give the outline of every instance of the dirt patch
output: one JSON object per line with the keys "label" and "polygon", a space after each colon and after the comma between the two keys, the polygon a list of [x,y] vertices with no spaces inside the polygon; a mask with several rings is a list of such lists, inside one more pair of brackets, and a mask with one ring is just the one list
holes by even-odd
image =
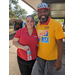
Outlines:
{"label": "dirt patch", "polygon": [[14,31],[14,29],[9,29],[9,32]]}

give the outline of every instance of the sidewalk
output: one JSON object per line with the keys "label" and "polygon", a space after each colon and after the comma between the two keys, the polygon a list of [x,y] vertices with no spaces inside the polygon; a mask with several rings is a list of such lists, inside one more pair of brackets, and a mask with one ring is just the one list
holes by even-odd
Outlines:
{"label": "sidewalk", "polygon": [[[9,49],[9,75],[21,75],[19,69],[17,62],[17,48],[13,45],[12,44],[12,40],[10,40],[9,43],[10,48]],[[55,75],[65,75],[65,51],[63,54],[62,62],[62,66],[61,70],[55,72]],[[35,63],[32,71],[32,75],[38,75],[38,67],[36,61]],[[47,68],[46,70],[47,66],[46,65],[45,70],[45,75],[47,75]]]}

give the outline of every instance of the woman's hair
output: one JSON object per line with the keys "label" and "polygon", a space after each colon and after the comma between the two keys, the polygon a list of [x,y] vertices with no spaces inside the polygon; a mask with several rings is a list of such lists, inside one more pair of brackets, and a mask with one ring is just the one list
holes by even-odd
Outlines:
{"label": "woman's hair", "polygon": [[[29,15],[25,18],[27,19],[28,17],[32,17],[33,21],[34,19],[35,18],[31,15]],[[25,27],[28,27],[26,25],[25,23]],[[35,26],[32,27],[35,28]]]}
{"label": "woman's hair", "polygon": [[29,15],[25,18],[27,19],[28,17],[32,17],[33,21],[34,19],[35,18],[31,15]]}

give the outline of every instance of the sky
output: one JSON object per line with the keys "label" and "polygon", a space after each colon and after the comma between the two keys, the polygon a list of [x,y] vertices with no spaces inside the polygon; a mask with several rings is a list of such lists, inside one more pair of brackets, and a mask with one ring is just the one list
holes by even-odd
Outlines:
{"label": "sky", "polygon": [[33,13],[34,9],[29,6],[21,0],[19,0],[19,4],[21,7],[22,8],[26,10],[28,14],[26,15],[31,15]]}

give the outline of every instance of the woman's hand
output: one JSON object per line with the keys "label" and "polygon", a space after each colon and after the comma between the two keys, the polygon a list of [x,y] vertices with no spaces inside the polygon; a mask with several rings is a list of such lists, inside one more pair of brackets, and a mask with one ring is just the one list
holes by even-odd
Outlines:
{"label": "woman's hand", "polygon": [[29,49],[30,49],[30,47],[26,45],[21,48],[26,51]]}

